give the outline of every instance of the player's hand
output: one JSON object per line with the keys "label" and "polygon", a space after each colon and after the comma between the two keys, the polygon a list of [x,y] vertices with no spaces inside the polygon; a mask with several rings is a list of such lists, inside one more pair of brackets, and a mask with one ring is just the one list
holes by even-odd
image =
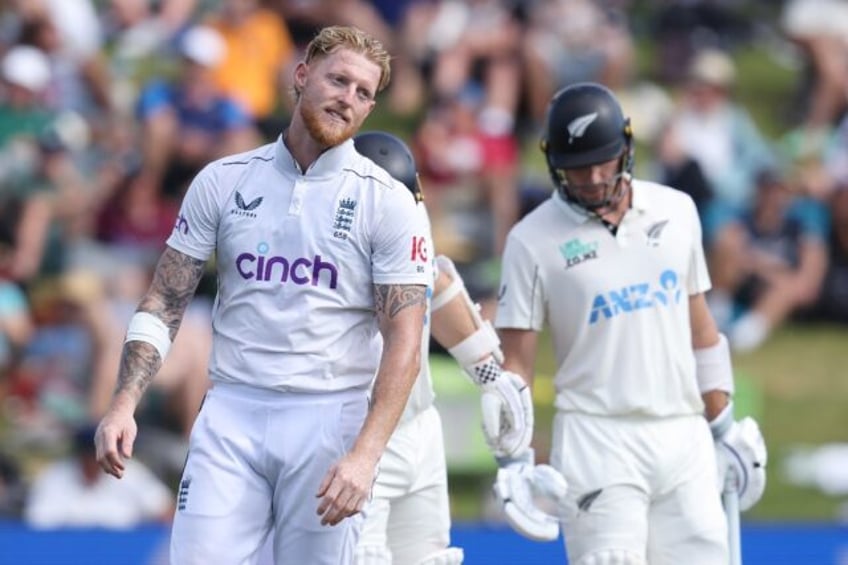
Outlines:
{"label": "player's hand", "polygon": [[739,510],[744,511],[754,506],[763,495],[766,485],[767,449],[762,434],[756,421],[748,416],[736,422],[732,418],[732,405],[729,405],[711,424],[715,440],[719,487],[724,490],[728,473],[732,472],[739,501]]}
{"label": "player's hand", "polygon": [[344,519],[361,511],[365,503],[369,500],[376,473],[376,462],[367,457],[350,452],[332,466],[325,476],[320,485],[316,496],[321,499],[316,513],[322,517],[321,525],[336,525]]}
{"label": "player's hand", "polygon": [[523,536],[536,541],[553,541],[559,536],[559,520],[567,491],[567,484],[563,476],[555,469],[548,465],[534,465],[534,450],[529,449],[518,458],[509,460],[499,460],[499,468],[493,490],[496,498],[502,507],[508,523],[517,532]]}
{"label": "player's hand", "polygon": [[122,478],[125,468],[125,460],[131,458],[134,444],[137,434],[137,425],[133,415],[135,409],[119,403],[114,403],[99,423],[95,436],[96,457],[99,464],[105,472],[118,478]]}
{"label": "player's hand", "polygon": [[501,370],[499,366],[492,363],[472,367],[472,379],[481,387],[481,412],[484,436],[490,448],[496,457],[514,457],[526,451],[529,447],[533,436],[534,418],[534,410],[530,388],[520,376],[511,372]]}

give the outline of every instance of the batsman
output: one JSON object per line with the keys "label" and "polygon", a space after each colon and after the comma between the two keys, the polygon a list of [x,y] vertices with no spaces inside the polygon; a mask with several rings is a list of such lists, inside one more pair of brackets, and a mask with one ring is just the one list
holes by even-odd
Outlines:
{"label": "batsman", "polygon": [[738,545],[731,549],[728,519],[735,524],[733,497],[727,497],[730,516],[723,513],[721,489],[738,492],[738,508],[745,511],[759,500],[765,488],[766,447],[757,423],[749,417],[736,422],[733,413],[734,380],[727,340],[719,333],[704,296],[710,288],[697,209],[685,192],[632,177],[634,154],[631,126],[613,93],[598,83],[577,83],[560,90],[549,103],[541,146],[555,190],[553,195],[512,228],[505,247],[495,326],[500,334],[505,370],[521,375],[532,386],[539,333],[548,326],[556,357],[555,406],[550,463],[567,481],[567,492],[558,509],[569,564],[580,565],[723,565],[739,554]]}

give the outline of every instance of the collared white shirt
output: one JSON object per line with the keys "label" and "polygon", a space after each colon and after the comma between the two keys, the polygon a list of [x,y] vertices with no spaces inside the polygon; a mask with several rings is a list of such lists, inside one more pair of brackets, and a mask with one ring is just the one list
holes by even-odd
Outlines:
{"label": "collared white shirt", "polygon": [[634,179],[632,205],[623,218],[615,235],[597,219],[583,214],[555,194],[513,227],[508,237],[503,259],[496,327],[541,331],[546,321],[550,327],[558,367],[555,377],[556,405],[559,409],[601,415],[646,415],[659,416],[700,413],[704,410],[696,382],[689,316],[688,296],[704,292],[711,287],[701,241],[701,230],[696,209],[688,194],[657,184]]}
{"label": "collared white shirt", "polygon": [[373,300],[373,284],[431,285],[432,275],[427,253],[428,228],[421,220],[413,197],[405,187],[355,150],[352,139],[326,151],[303,173],[280,137],[275,143],[210,163],[199,173],[188,190],[168,246],[197,259],[207,260],[215,251],[219,285],[213,315],[213,349],[209,372],[213,381],[244,383],[282,390],[317,391],[370,387],[379,363],[381,347]]}

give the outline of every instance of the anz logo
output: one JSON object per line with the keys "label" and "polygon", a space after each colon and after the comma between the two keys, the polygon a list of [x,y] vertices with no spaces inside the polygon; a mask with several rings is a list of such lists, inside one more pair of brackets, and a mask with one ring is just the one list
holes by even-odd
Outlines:
{"label": "anz logo", "polygon": [[263,200],[263,197],[258,197],[247,204],[240,192],[236,191],[234,199],[235,197],[236,208],[230,210],[230,214],[254,218],[258,216],[254,211],[260,206]]}
{"label": "anz logo", "polygon": [[643,282],[598,294],[594,297],[588,325],[593,325],[604,319],[610,319],[619,315],[631,313],[643,309],[673,307],[680,303],[683,294],[677,273],[671,270],[666,270],[661,273],[658,283]]}

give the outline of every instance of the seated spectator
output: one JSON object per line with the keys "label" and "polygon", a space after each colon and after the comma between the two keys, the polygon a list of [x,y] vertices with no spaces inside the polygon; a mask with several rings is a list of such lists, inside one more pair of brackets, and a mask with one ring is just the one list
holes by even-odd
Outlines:
{"label": "seated spectator", "polygon": [[[439,101],[431,107],[415,135],[414,146],[431,217],[436,247],[459,262],[474,259],[487,259],[500,254],[508,231],[516,221],[519,213],[518,180],[519,152],[516,140],[511,136],[492,137],[481,130],[479,117],[484,108],[484,94],[480,89],[470,86],[456,95]],[[454,228],[449,224],[464,212],[464,217]]]}
{"label": "seated spectator", "polygon": [[831,321],[842,323],[848,323],[848,188],[844,187],[835,191],[830,199],[831,227],[829,243],[829,251],[830,257],[827,274],[822,285],[822,289],[811,313],[815,319]]}
{"label": "seated spectator", "polygon": [[630,77],[631,68],[634,63],[634,49],[631,35],[623,15],[603,9],[600,2],[589,0],[541,0],[530,4],[528,11],[528,27],[523,42],[528,102],[530,115],[535,124],[541,124],[548,102],[556,91],[569,84],[584,81],[600,82],[616,90],[624,86]]}
{"label": "seated spectator", "polygon": [[[754,205],[751,211],[742,215],[739,220],[727,223],[718,234],[708,257],[713,286],[708,298],[717,323],[727,333],[732,349],[745,353],[757,348],[766,340],[771,331],[797,312],[812,305],[818,296],[827,266],[826,229],[826,213],[821,204],[814,200],[795,197],[782,178],[769,171],[760,174],[757,181]],[[741,316],[733,316],[736,309],[741,310]]]}
{"label": "seated spectator", "polygon": [[[665,139],[659,142],[666,147],[664,154],[680,154],[695,161],[709,183],[713,197],[706,209],[700,211],[702,219],[705,240],[708,246],[724,223],[749,210],[753,202],[756,176],[759,171],[773,165],[775,159],[772,150],[760,132],[747,110],[736,102],[732,90],[735,81],[736,69],[731,57],[719,50],[707,49],[697,53],[692,61],[680,104],[664,131]],[[669,150],[676,145],[677,150]]]}
{"label": "seated spectator", "polygon": [[38,528],[97,527],[102,528],[127,529],[151,522],[167,523],[172,519],[174,508],[174,498],[169,488],[139,461],[135,459],[128,460],[123,478],[119,480],[104,473],[97,464],[94,443],[95,425],[87,424],[77,429],[73,435],[72,453],[66,457],[49,464],[37,474],[31,486],[24,508],[24,520],[29,526]]}
{"label": "seated spectator", "polygon": [[780,25],[787,38],[798,46],[806,64],[806,72],[799,74],[804,97],[802,106],[801,127],[806,152],[813,153],[818,150],[827,133],[848,107],[846,96],[848,89],[848,68],[845,63],[848,56],[848,3],[844,0],[791,0],[783,4]]}
{"label": "seated spectator", "polygon": [[45,54],[34,47],[15,46],[6,53],[0,64],[3,91],[0,95],[0,218],[13,233],[12,253],[6,274],[10,279],[24,283],[30,281],[44,270],[56,270],[58,257],[59,239],[52,225],[56,209],[62,209],[65,202],[61,195],[72,196],[81,184],[75,182],[79,177],[70,173],[71,165],[56,145],[58,141],[57,125],[62,117],[56,115],[45,103],[51,77],[49,62]]}
{"label": "seated spectator", "polygon": [[214,69],[225,57],[226,44],[218,32],[206,26],[197,26],[187,30],[179,42],[183,63],[182,70],[175,82],[153,81],[141,93],[137,112],[142,125],[142,157],[141,174],[134,182],[133,190],[158,192],[179,199],[190,181],[203,166],[216,158],[246,150],[258,144],[260,139],[249,115],[236,101],[226,95],[215,82]]}
{"label": "seated spectator", "polygon": [[264,6],[257,0],[224,0],[219,10],[211,15],[206,23],[220,33],[226,46],[225,56],[215,70],[216,80],[226,94],[238,101],[249,114],[267,140],[277,138],[284,126],[284,118],[274,113],[283,107],[288,114],[291,86],[290,75],[295,58],[295,47],[285,22],[278,13]]}

